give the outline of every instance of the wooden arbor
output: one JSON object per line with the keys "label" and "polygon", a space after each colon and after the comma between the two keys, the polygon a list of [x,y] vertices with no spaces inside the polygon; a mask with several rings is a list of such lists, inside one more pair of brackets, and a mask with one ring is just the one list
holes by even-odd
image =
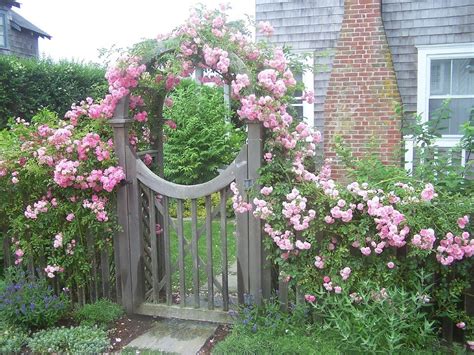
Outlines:
{"label": "wooden arbor", "polygon": [[[116,154],[126,174],[126,183],[118,192],[118,221],[122,228],[116,237],[116,267],[121,293],[121,302],[128,312],[158,316],[224,322],[230,321],[228,311],[234,303],[243,303],[246,294],[257,304],[271,294],[271,272],[262,243],[262,230],[261,221],[250,213],[236,215],[237,261],[237,295],[229,294],[229,264],[227,254],[228,243],[227,226],[226,204],[229,197],[229,186],[234,180],[245,197],[247,188],[255,185],[263,155],[263,128],[259,122],[248,122],[248,138],[237,157],[220,175],[206,183],[190,186],[178,185],[165,180],[149,170],[129,144],[128,131],[132,120],[128,116],[128,97],[121,100],[110,123],[113,128]],[[220,226],[221,275],[214,275],[212,255],[217,249],[213,246],[212,223],[218,217]],[[184,228],[183,206],[186,200],[190,200],[191,210],[191,235],[185,235]],[[198,227],[197,199],[204,199],[206,213],[204,224]],[[199,255],[198,246],[200,238],[206,238],[206,256]],[[185,255],[192,255],[192,270],[185,270]],[[210,195],[217,192],[220,197],[219,204],[213,208]],[[172,260],[171,245],[177,245],[177,260]],[[186,272],[192,272],[192,285],[186,285]],[[176,218],[170,216],[170,206],[176,206]],[[157,222],[162,228],[162,233],[156,234]],[[162,161],[162,151],[158,151],[158,161]],[[172,243],[170,238],[177,238],[177,242]],[[206,275],[203,282],[200,272]]]}

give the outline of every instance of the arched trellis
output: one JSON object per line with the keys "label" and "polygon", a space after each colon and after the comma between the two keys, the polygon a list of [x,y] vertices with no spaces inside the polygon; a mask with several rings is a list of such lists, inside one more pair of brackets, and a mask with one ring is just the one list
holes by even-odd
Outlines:
{"label": "arched trellis", "polygon": [[[226,207],[229,186],[234,180],[246,199],[246,190],[251,186],[255,187],[263,156],[263,126],[258,122],[247,122],[248,138],[237,157],[220,175],[206,183],[190,186],[178,185],[165,180],[149,170],[129,144],[129,128],[132,122],[128,115],[129,110],[128,97],[124,97],[117,105],[114,116],[109,122],[114,131],[114,144],[119,163],[125,169],[126,183],[118,192],[117,202],[118,221],[122,228],[116,238],[116,260],[121,301],[127,312],[169,317],[222,322],[229,321],[228,311],[232,304],[243,303],[247,294],[257,305],[264,298],[269,298],[272,290],[270,266],[265,254],[261,221],[250,212],[236,215],[237,261],[237,292],[235,299],[228,292],[229,268],[227,256]],[[219,217],[220,222],[220,245],[222,256],[222,273],[219,279],[213,274],[212,255],[212,220]],[[183,230],[183,204],[185,200],[191,200],[191,236],[185,236]],[[192,255],[192,285],[185,285],[184,258],[186,251]],[[204,198],[206,210],[205,224],[198,230],[197,198]],[[171,261],[170,240],[174,228],[178,241],[178,260],[174,266]],[[201,257],[198,252],[198,241],[201,235],[206,239],[206,257]],[[210,195],[219,191],[220,201],[213,212]],[[177,214],[176,219],[170,217],[169,208],[171,199],[176,201]],[[173,292],[172,275],[177,275],[180,291]],[[200,269],[206,269],[205,287],[201,287]],[[163,230],[157,239],[155,226],[160,220]],[[158,162],[162,162],[162,151],[158,151]]]}

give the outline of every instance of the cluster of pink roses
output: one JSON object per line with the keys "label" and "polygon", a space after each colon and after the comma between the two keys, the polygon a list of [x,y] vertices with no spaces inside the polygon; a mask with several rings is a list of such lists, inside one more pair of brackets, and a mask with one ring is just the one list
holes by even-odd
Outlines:
{"label": "cluster of pink roses", "polygon": [[462,260],[464,258],[468,258],[474,256],[474,239],[471,238],[469,232],[462,232],[460,236],[455,236],[450,232],[446,234],[444,239],[440,240],[439,246],[437,248],[437,252],[436,257],[439,262],[444,265],[451,265],[453,262]]}

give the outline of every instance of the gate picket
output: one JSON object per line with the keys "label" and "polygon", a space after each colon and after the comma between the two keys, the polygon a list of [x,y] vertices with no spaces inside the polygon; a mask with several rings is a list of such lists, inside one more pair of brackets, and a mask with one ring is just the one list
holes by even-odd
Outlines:
{"label": "gate picket", "polygon": [[205,197],[206,221],[205,223],[206,227],[206,235],[207,257],[207,270],[208,290],[207,288],[208,296],[208,309],[214,309],[214,295],[213,268],[212,239],[212,223],[211,196],[209,195]]}
{"label": "gate picket", "polygon": [[227,239],[227,213],[226,209],[227,193],[227,189],[223,188],[220,192],[220,232],[221,252],[222,274],[222,286],[223,308],[224,312],[229,310],[229,305],[228,276],[228,272]]}
{"label": "gate picket", "polygon": [[178,258],[179,272],[180,296],[180,306],[185,307],[187,302],[186,301],[186,294],[185,271],[184,261],[185,255],[184,228],[183,217],[183,202],[180,198],[177,201],[177,223],[178,245],[178,250],[179,254]]}
{"label": "gate picket", "polygon": [[197,229],[198,224],[197,211],[197,202],[196,198],[191,200],[192,235],[191,252],[192,250],[193,280],[194,304],[195,309],[200,307],[199,284],[199,265],[198,242],[198,237],[199,237]]}
{"label": "gate picket", "polygon": [[164,246],[165,250],[164,254],[165,264],[165,281],[166,297],[166,301],[167,305],[171,305],[172,301],[172,295],[171,272],[171,265],[170,242],[169,214],[169,202],[167,196],[162,196],[163,208],[163,228]]}
{"label": "gate picket", "polygon": [[155,199],[155,193],[148,187],[148,200],[149,232],[150,241],[151,249],[151,259],[152,261],[151,266],[152,276],[153,298],[155,302],[159,302],[159,274],[158,267],[159,269],[158,258],[158,249],[156,212],[154,203]]}

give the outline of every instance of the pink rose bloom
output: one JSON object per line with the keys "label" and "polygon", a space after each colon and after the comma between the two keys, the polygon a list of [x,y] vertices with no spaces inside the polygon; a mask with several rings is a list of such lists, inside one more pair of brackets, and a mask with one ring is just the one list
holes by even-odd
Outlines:
{"label": "pink rose bloom", "polygon": [[324,221],[328,224],[333,224],[335,222],[334,218],[333,218],[330,216],[325,216]]}
{"label": "pink rose bloom", "polygon": [[171,107],[173,104],[173,99],[171,97],[167,97],[164,102],[165,106],[167,107]]}
{"label": "pink rose bloom", "polygon": [[469,216],[466,215],[460,218],[458,218],[457,223],[459,227],[459,228],[464,229],[465,227],[469,222]]}
{"label": "pink rose bloom", "polygon": [[323,280],[325,284],[326,283],[329,283],[331,280],[329,276],[324,276]]}
{"label": "pink rose bloom", "polygon": [[163,123],[166,125],[170,128],[174,130],[178,127],[177,126],[175,122],[171,120],[167,120]]}
{"label": "pink rose bloom", "polygon": [[145,156],[143,158],[143,162],[144,162],[146,166],[150,166],[152,164],[153,160],[152,156],[149,154],[145,154]]}
{"label": "pink rose bloom", "polygon": [[371,249],[368,247],[364,247],[360,249],[361,253],[366,256],[370,255],[371,253]]}
{"label": "pink rose bloom", "polygon": [[70,222],[71,221],[75,218],[75,217],[74,213],[71,213],[66,216],[66,220]]}
{"label": "pink rose bloom", "polygon": [[305,300],[312,303],[313,302],[314,302],[316,298],[315,296],[310,294],[306,294],[305,296]]}
{"label": "pink rose bloom", "polygon": [[389,269],[393,269],[395,266],[396,265],[392,262],[388,262],[387,265],[387,266]]}
{"label": "pink rose bloom", "polygon": [[465,322],[459,322],[456,324],[456,328],[457,327],[460,329],[465,329],[466,325]]}
{"label": "pink rose bloom", "polygon": [[270,36],[273,34],[274,30],[274,29],[271,24],[267,21],[262,21],[257,24],[257,28],[259,32],[260,33],[266,36]]}
{"label": "pink rose bloom", "polygon": [[336,294],[340,294],[342,292],[342,288],[340,286],[336,286],[334,287],[334,291]]}
{"label": "pink rose bloom", "polygon": [[142,111],[142,112],[137,113],[134,117],[135,120],[139,122],[147,122],[148,118],[148,115],[146,111]]}
{"label": "pink rose bloom", "polygon": [[273,187],[268,187],[266,186],[262,188],[260,192],[264,195],[267,196],[271,194],[273,190]]}
{"label": "pink rose bloom", "polygon": [[421,192],[421,196],[422,200],[427,201],[429,201],[436,197],[437,195],[434,190],[434,186],[430,183],[428,184],[426,184],[424,190]]}
{"label": "pink rose bloom", "polygon": [[474,341],[468,341],[465,343],[469,346],[470,350],[474,350]]}

